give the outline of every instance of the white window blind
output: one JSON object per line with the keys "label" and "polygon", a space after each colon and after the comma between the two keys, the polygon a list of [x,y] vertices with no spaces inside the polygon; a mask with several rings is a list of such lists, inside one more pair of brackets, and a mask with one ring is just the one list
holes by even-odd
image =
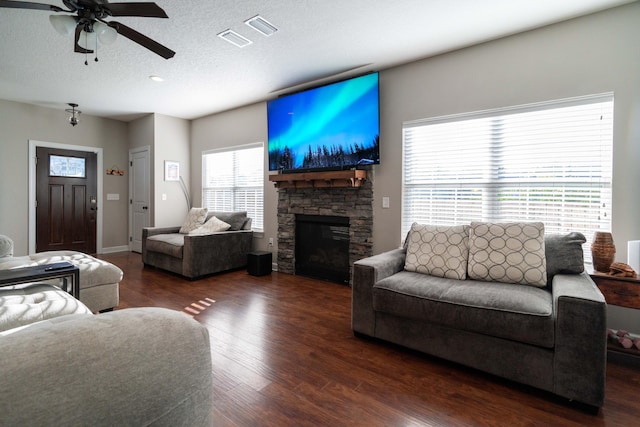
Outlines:
{"label": "white window blind", "polygon": [[252,220],[252,230],[257,231],[263,231],[263,214],[264,153],[263,142],[239,147],[204,152],[202,157],[203,161],[203,190],[202,198],[203,207],[207,207],[211,211],[247,211],[249,216]]}
{"label": "white window blind", "polygon": [[473,221],[543,221],[547,233],[582,232],[589,241],[584,245],[586,261],[590,260],[589,245],[595,231],[611,229],[611,202],[613,118],[613,95],[596,96],[406,123],[403,127],[404,161],[402,228],[403,239],[413,222],[448,225],[463,224]]}

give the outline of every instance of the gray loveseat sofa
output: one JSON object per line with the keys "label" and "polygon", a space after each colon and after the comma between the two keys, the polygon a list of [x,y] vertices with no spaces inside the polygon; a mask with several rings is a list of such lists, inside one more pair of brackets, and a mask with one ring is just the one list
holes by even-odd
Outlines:
{"label": "gray loveseat sofa", "polygon": [[198,426],[212,426],[212,379],[211,350],[208,332],[205,327],[183,313],[161,308],[132,308],[95,315],[89,313],[64,315],[0,333],[0,376],[2,383],[0,390],[0,424],[10,426]]}
{"label": "gray loveseat sofa", "polygon": [[602,294],[584,270],[582,248],[585,237],[577,232],[566,235],[549,235],[544,237],[544,249],[546,253],[546,286],[533,286],[466,279],[461,280],[405,270],[407,246],[361,260],[354,263],[352,295],[352,329],[358,335],[374,337],[478,369],[496,375],[554,393],[565,398],[583,403],[597,409],[604,401],[606,361],[606,304]]}
{"label": "gray loveseat sofa", "polygon": [[202,235],[179,234],[180,226],[172,227],[149,227],[143,229],[142,242],[142,260],[145,266],[152,266],[176,273],[190,279],[194,279],[211,274],[247,266],[247,254],[252,250],[253,240],[253,233],[251,229],[251,218],[247,217],[247,211],[238,212],[208,212],[206,220],[214,216],[232,226],[228,230]]}

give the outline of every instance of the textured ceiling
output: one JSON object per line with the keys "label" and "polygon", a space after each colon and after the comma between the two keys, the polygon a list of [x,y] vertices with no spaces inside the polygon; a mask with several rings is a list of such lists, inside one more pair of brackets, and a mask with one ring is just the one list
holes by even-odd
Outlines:
{"label": "textured ceiling", "polygon": [[[0,8],[0,99],[15,101],[62,109],[70,102],[78,103],[85,114],[129,120],[151,112],[187,119],[192,119],[274,97],[292,88],[376,70],[472,45],[627,3],[634,0],[271,0],[156,0],[167,13],[170,19],[120,17],[116,19],[176,51],[176,56],[168,61],[119,35],[115,43],[98,49],[99,63],[90,56],[87,67],[84,55],[73,52],[73,41],[58,34],[49,23],[50,12]],[[267,38],[243,23],[257,13],[280,29],[273,36]],[[229,28],[254,41],[249,46],[239,48],[219,38],[217,34]],[[147,78],[154,73],[166,81],[158,83]],[[62,6],[62,0],[40,2]]]}

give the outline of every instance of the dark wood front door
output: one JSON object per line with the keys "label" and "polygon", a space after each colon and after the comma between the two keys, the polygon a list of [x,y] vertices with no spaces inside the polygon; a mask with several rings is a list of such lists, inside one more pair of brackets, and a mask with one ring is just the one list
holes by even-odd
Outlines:
{"label": "dark wood front door", "polygon": [[36,173],[36,252],[55,250],[74,250],[91,254],[96,254],[97,174],[97,153],[38,147],[36,151],[37,160]]}

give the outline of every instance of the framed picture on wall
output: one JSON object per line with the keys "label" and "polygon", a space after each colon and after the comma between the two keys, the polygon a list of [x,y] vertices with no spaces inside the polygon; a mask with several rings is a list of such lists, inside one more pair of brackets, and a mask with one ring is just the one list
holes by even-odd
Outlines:
{"label": "framed picture on wall", "polygon": [[180,173],[179,169],[180,165],[178,161],[171,161],[165,160],[165,181],[179,181]]}

